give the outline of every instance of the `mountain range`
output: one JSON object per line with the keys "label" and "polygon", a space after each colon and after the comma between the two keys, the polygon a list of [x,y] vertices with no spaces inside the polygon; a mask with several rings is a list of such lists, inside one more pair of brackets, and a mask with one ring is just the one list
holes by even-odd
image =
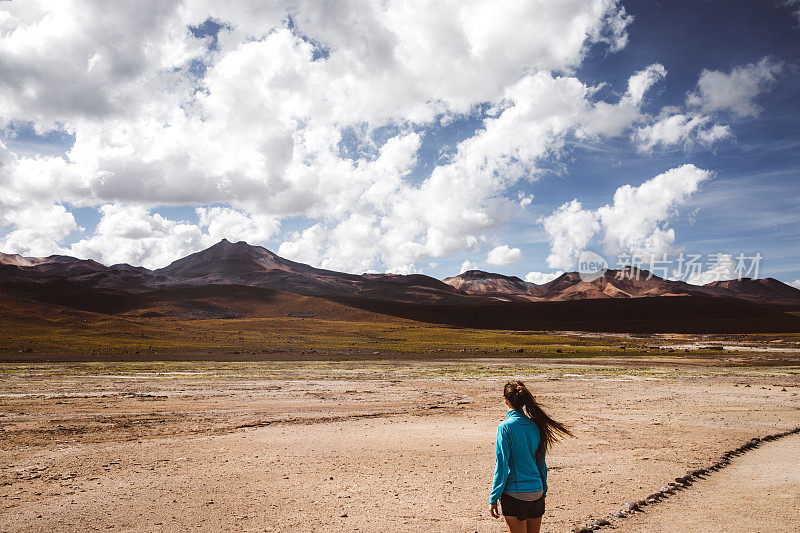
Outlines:
{"label": "mountain range", "polygon": [[550,282],[539,285],[514,277],[474,270],[467,271],[457,276],[445,278],[444,282],[467,293],[500,300],[519,301],[555,301],[609,298],[632,298],[674,296],[712,296],[733,298],[765,304],[793,306],[800,305],[800,290],[772,278],[758,279],[743,278],[739,280],[717,281],[700,286],[680,281],[663,279],[648,272],[634,267],[628,267],[618,270],[608,270],[602,275],[591,281],[583,281],[579,272],[566,272]]}
{"label": "mountain range", "polygon": [[57,255],[41,258],[34,258],[0,253],[0,289],[15,291],[37,291],[50,287],[58,291],[111,290],[135,293],[154,290],[217,285],[232,285],[274,289],[296,294],[325,297],[352,296],[410,302],[425,302],[458,301],[471,298],[468,294],[429,276],[421,275],[369,274],[357,275],[316,268],[282,258],[262,247],[223,240],[209,248],[177,260],[165,267],[154,270],[123,264],[105,266],[95,261]]}
{"label": "mountain range", "polygon": [[[269,302],[282,301],[280,309],[311,309],[309,297],[326,309],[346,307],[428,321],[473,325],[485,323],[480,310],[490,306],[497,318],[514,307],[516,315],[547,322],[548,313],[541,314],[544,308],[572,310],[575,320],[564,318],[563,323],[575,323],[596,312],[598,321],[614,300],[619,320],[625,321],[625,310],[662,309],[653,316],[662,316],[664,308],[691,315],[717,307],[728,308],[720,317],[735,308],[741,319],[777,312],[781,320],[800,309],[800,290],[772,278],[722,281],[700,286],[661,278],[631,267],[608,271],[592,281],[584,281],[577,272],[568,272],[541,286],[512,276],[472,270],[441,280],[426,275],[366,274],[356,275],[317,268],[283,258],[262,247],[226,240],[155,270],[123,264],[106,266],[94,261],[59,255],[40,258],[0,253],[0,291],[19,297],[90,311],[143,316],[178,316],[192,318],[237,317],[266,312]],[[509,317],[508,327],[520,327],[519,319]],[[577,301],[597,302],[560,305],[556,304]],[[503,323],[492,320],[493,327],[503,327]],[[303,310],[304,317],[315,313]],[[264,304],[254,307],[252,301]]]}

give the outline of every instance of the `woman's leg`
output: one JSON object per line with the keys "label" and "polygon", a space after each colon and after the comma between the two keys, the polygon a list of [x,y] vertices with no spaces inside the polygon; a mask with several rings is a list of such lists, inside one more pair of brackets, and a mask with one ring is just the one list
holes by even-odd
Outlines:
{"label": "woman's leg", "polygon": [[[504,516],[510,533],[528,533],[527,524],[528,520],[519,521],[516,517],[512,516]],[[541,520],[542,519],[538,519],[540,524]]]}
{"label": "woman's leg", "polygon": [[537,518],[529,518],[526,520],[527,528],[527,533],[539,533],[542,521],[542,517]]}

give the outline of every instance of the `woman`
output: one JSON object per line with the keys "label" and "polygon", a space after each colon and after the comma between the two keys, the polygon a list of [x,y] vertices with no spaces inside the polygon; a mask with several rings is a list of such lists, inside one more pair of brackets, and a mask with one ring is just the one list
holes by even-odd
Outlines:
{"label": "woman", "polygon": [[548,447],[555,442],[557,434],[573,436],[571,432],[562,424],[553,420],[540,407],[522,381],[510,381],[504,387],[505,404],[508,408],[507,419],[498,426],[496,445],[496,465],[493,486],[490,496],[490,515],[499,519],[498,498],[510,533],[539,533],[545,504],[547,470],[545,457]]}

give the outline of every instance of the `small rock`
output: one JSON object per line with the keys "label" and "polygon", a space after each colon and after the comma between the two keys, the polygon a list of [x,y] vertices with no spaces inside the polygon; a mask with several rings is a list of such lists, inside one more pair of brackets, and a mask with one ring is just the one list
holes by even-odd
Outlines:
{"label": "small rock", "polygon": [[349,517],[348,516],[348,514],[346,513],[344,513],[339,516],[343,518]]}
{"label": "small rock", "polygon": [[633,501],[629,501],[624,504],[624,509],[629,512],[634,512],[638,510],[640,505],[636,504],[638,503]]}
{"label": "small rock", "polygon": [[626,513],[620,510],[617,510],[612,512],[609,516],[612,518],[618,519],[622,519],[626,517]]}

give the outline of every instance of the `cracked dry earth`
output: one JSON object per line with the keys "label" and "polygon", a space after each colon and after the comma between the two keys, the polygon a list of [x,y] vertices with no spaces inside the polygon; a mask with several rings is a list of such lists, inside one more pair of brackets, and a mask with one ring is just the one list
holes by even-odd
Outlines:
{"label": "cracked dry earth", "polygon": [[[195,363],[4,365],[0,391],[0,531],[179,531],[200,529],[211,531],[504,531],[503,523],[488,516],[488,494],[494,463],[494,436],[506,413],[499,394],[507,378],[524,378],[554,417],[568,423],[578,436],[558,444],[548,456],[550,488],[542,531],[562,532],[621,507],[626,501],[644,497],[667,481],[748,439],[800,425],[800,375],[796,367],[732,367],[665,364],[492,360],[458,361]],[[774,457],[800,460],[796,453],[785,455],[778,440],[774,456],[735,459],[756,461],[756,489],[726,494],[724,471],[651,510],[616,526],[625,531],[730,530],[726,513],[706,512],[746,493],[747,515],[751,520],[770,510],[767,500],[796,504],[797,478],[784,479]],[[799,529],[797,516],[780,519],[783,529],[769,521],[760,531]],[[796,499],[782,499],[788,486]]]}

